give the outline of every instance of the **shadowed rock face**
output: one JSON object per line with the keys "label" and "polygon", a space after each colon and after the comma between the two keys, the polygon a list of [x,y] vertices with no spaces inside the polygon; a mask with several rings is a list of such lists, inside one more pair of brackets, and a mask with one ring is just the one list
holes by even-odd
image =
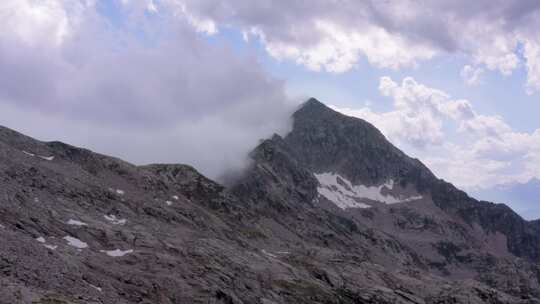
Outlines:
{"label": "shadowed rock face", "polygon": [[428,193],[439,208],[462,217],[468,224],[477,223],[489,232],[500,231],[508,237],[508,249],[517,256],[529,258],[536,262],[540,261],[540,237],[530,225],[505,205],[476,201],[450,184],[436,178],[419,160],[410,158],[386,140],[380,132],[370,124],[362,120],[345,116],[328,108],[317,100],[312,98],[294,114],[294,129],[284,139],[296,160],[313,172],[338,172],[349,178],[353,182],[370,185],[380,184],[390,179],[402,185],[412,184],[419,192]]}
{"label": "shadowed rock face", "polygon": [[406,177],[422,179],[434,179],[433,174],[420,162],[407,156],[387,141],[380,131],[366,121],[345,116],[330,109],[315,99],[309,99],[293,116],[294,120],[293,131],[283,139],[290,148],[295,158],[312,171],[319,172],[340,172],[350,179],[355,183],[371,184],[384,182],[389,179],[401,178],[405,182]]}
{"label": "shadowed rock face", "polygon": [[[252,165],[241,177],[225,187],[203,176],[190,166],[164,164],[140,166],[57,142],[41,142],[0,127],[0,303],[395,303],[540,303],[538,224],[524,221],[504,205],[476,201],[444,181],[439,180],[420,162],[407,156],[392,145],[368,122],[340,115],[312,98],[294,114],[294,129],[285,138],[275,136],[262,142],[251,154]],[[363,208],[350,208],[336,203],[337,198]]]}

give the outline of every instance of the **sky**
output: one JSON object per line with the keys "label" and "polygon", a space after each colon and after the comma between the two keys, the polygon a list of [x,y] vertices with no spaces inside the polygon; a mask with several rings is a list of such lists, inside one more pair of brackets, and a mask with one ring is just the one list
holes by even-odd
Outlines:
{"label": "sky", "polygon": [[390,141],[410,155],[419,158],[439,176],[466,190],[477,190],[540,178],[540,65],[540,2],[533,0],[422,1],[418,0],[259,0],[1,0],[0,8],[0,124],[43,140],[60,140],[141,164],[160,162],[191,164],[211,177],[245,166],[248,152],[262,139],[274,133],[285,134],[290,127],[290,113],[304,100],[313,96],[343,114],[366,119],[380,129]]}

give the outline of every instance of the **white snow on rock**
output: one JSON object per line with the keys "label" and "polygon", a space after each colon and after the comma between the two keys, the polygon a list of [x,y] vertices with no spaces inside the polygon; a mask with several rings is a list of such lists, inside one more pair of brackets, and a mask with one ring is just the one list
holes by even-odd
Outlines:
{"label": "white snow on rock", "polygon": [[50,161],[54,160],[55,157],[53,156],[44,156],[38,155],[38,157],[44,160]]}
{"label": "white snow on rock", "polygon": [[104,218],[110,222],[114,225],[122,225],[126,224],[127,220],[126,219],[122,219],[118,218],[114,215],[104,215]]}
{"label": "white snow on rock", "polygon": [[[37,155],[37,157],[38,157],[44,160],[50,161],[54,160],[54,156],[47,156]],[[36,155],[37,154],[32,153],[22,150],[22,154],[23,153],[31,157],[35,157]]]}
{"label": "white snow on rock", "polygon": [[57,250],[55,249],[59,246],[54,245],[46,244],[46,241],[44,237],[39,237],[34,240],[39,241],[37,242],[42,243],[45,248],[52,250]]}
{"label": "white snow on rock", "polygon": [[110,250],[108,251],[104,250],[100,250],[100,252],[106,253],[108,256],[113,257],[120,257],[124,256],[133,252],[133,250],[132,249],[126,250],[125,251],[118,249],[114,249],[116,250]]}
{"label": "white snow on rock", "polygon": [[265,255],[272,258],[279,258],[276,255],[269,252],[264,249],[262,249],[261,252]]}
{"label": "white snow on rock", "polygon": [[80,249],[83,249],[88,247],[88,244],[76,238],[69,236],[65,236],[63,239],[67,241],[70,246]]}
{"label": "white snow on rock", "polygon": [[172,204],[172,202],[171,201],[167,201],[165,202],[167,206],[171,206]]}
{"label": "white snow on rock", "polygon": [[59,246],[54,245],[44,244],[43,246],[47,248],[48,249],[53,250],[57,250],[55,249]]}
{"label": "white snow on rock", "polygon": [[68,225],[83,226],[89,226],[85,223],[77,220],[69,219],[67,223]]}
{"label": "white snow on rock", "polygon": [[394,186],[394,181],[392,180],[390,180],[386,182],[383,186],[385,186],[385,187],[389,189],[387,190],[393,190]]}
{"label": "white snow on rock", "polygon": [[100,292],[102,292],[102,288],[89,283],[88,283],[90,287],[91,287],[96,290]]}
{"label": "white snow on rock", "polygon": [[126,192],[120,189],[116,189],[116,193],[120,195],[124,195],[125,193]]}
{"label": "white snow on rock", "polygon": [[359,199],[366,199],[383,203],[390,204],[401,203],[421,199],[423,196],[416,196],[404,198],[382,193],[383,188],[390,190],[392,190],[394,186],[394,182],[391,180],[379,186],[352,185],[351,182],[337,174],[333,173],[322,173],[320,174],[314,174],[319,182],[318,193],[337,205],[340,209],[355,208],[369,208],[372,206],[356,201]]}
{"label": "white snow on rock", "polygon": [[29,156],[33,157],[36,155],[34,154],[23,150],[22,153],[23,153]]}
{"label": "white snow on rock", "polygon": [[179,197],[176,195],[175,195],[171,197],[175,200],[179,200]]}

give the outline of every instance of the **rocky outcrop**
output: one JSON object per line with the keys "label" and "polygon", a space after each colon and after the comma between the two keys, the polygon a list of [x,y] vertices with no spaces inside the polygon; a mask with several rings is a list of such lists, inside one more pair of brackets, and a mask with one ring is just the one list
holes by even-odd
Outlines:
{"label": "rocky outcrop", "polygon": [[[294,129],[285,137],[275,136],[262,142],[251,154],[251,166],[226,187],[203,176],[190,166],[169,164],[136,166],[120,160],[58,142],[41,142],[5,128],[0,129],[0,303],[409,303],[539,303],[540,294],[538,260],[538,225],[524,221],[505,206],[476,201],[444,181],[439,180],[420,162],[407,156],[389,143],[379,131],[366,122],[336,113],[315,100],[310,100],[294,114]],[[355,208],[335,204],[338,198],[357,203]]]}
{"label": "rocky outcrop", "polygon": [[438,179],[419,160],[410,158],[386,140],[378,130],[367,122],[340,114],[328,108],[315,99],[310,99],[294,115],[294,129],[284,139],[289,149],[294,152],[294,158],[313,172],[339,172],[355,183],[371,185],[380,184],[390,179],[402,185],[413,185],[419,192],[430,195],[434,204],[449,213],[457,215],[470,225],[478,224],[487,232],[500,232],[508,238],[508,248],[514,255],[527,258],[536,262],[540,261],[540,236],[533,228],[530,223],[524,220],[505,205],[477,201],[445,181]]}
{"label": "rocky outcrop", "polygon": [[[251,197],[255,188],[257,195],[255,201],[266,201],[267,206],[281,205],[276,202],[286,202],[290,207],[287,211],[294,210],[295,206],[316,210],[301,218],[305,222],[309,221],[309,215],[325,210],[350,228],[351,241],[341,240],[335,244],[329,241],[337,235],[343,235],[343,231],[336,231],[335,227],[325,227],[328,237],[323,245],[336,248],[343,244],[346,248],[361,248],[372,262],[388,267],[408,269],[414,268],[447,278],[469,279],[517,296],[534,297],[538,296],[537,264],[538,259],[539,235],[534,224],[524,220],[505,205],[477,201],[452,185],[435,177],[419,160],[410,158],[386,140],[380,132],[367,122],[337,113],[314,99],[310,99],[293,115],[294,123],[292,131],[283,138],[276,135],[262,144],[252,153],[254,164],[242,182],[234,188],[238,197]],[[346,184],[364,185],[364,189],[387,189],[374,187],[391,181],[395,191],[402,194],[412,193],[421,194],[422,199],[396,204],[387,204],[359,198],[359,202],[371,204],[370,208],[351,208],[339,211],[334,202],[318,193],[319,182],[314,186],[310,173],[315,176],[328,172],[338,176],[349,180]],[[285,222],[288,215],[297,215],[296,211],[283,213],[280,220]],[[369,241],[370,232],[374,238]],[[333,221],[326,219],[325,224]],[[361,234],[365,239],[357,238]]]}

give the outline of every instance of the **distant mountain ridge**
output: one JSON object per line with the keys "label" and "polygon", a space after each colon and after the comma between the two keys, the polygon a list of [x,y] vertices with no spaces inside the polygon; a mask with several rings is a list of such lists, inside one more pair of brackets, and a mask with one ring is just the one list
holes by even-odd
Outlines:
{"label": "distant mountain ridge", "polygon": [[293,130],[285,136],[276,135],[261,142],[250,154],[251,164],[242,174],[224,186],[205,177],[189,166],[176,164],[133,165],[121,160],[57,142],[41,142],[5,128],[0,128],[0,263],[0,303],[256,303],[265,304],[288,303],[410,303],[540,303],[540,224],[524,220],[507,206],[477,200],[437,177],[418,160],[409,157],[394,146],[372,124],[333,111],[315,99],[310,99],[293,114]]}
{"label": "distant mountain ridge", "polygon": [[528,220],[540,219],[540,179],[533,178],[524,183],[520,183],[516,182],[512,183],[497,185],[493,187],[471,191],[471,195],[481,199],[506,203]]}

